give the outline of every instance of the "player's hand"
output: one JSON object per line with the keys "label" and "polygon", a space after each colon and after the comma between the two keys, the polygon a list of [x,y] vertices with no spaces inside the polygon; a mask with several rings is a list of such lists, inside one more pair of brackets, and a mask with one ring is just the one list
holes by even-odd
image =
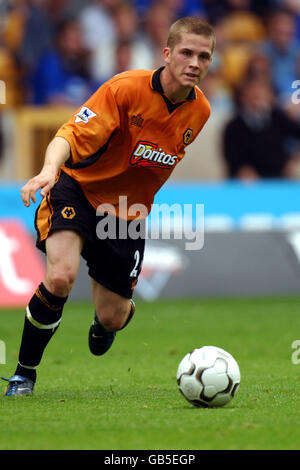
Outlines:
{"label": "player's hand", "polygon": [[21,195],[24,206],[29,207],[31,199],[35,203],[36,201],[36,192],[41,188],[41,196],[44,197],[46,196],[55,183],[55,172],[43,171],[40,174],[30,179],[21,189]]}

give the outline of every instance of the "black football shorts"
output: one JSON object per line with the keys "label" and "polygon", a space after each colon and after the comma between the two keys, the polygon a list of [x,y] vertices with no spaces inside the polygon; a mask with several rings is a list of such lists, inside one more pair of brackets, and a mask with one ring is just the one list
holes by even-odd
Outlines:
{"label": "black football shorts", "polygon": [[[105,213],[99,217],[84,195],[78,183],[67,174],[61,171],[55,185],[41,203],[36,212],[35,219],[35,225],[37,232],[37,240],[36,245],[41,251],[46,252],[45,241],[52,232],[59,230],[72,230],[81,235],[85,240],[81,256],[86,260],[89,275],[100,284],[112,291],[126,298],[131,298],[141,270],[144,252],[145,240],[143,236],[136,239],[130,237],[118,238],[120,220],[116,219],[116,237],[99,238],[96,231],[97,225],[102,221],[101,227],[112,222]],[[130,222],[120,222],[128,226]]]}

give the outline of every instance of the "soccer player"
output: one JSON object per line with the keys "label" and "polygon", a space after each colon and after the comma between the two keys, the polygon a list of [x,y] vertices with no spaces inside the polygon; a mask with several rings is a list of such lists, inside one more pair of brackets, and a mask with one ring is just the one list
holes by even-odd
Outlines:
{"label": "soccer player", "polygon": [[[163,51],[165,66],[155,71],[135,70],[122,73],[113,77],[101,86],[88,100],[58,131],[46,150],[44,166],[39,174],[28,181],[20,191],[25,207],[36,201],[36,192],[41,189],[42,201],[36,212],[37,247],[46,253],[46,274],[42,283],[38,286],[27,307],[18,363],[15,373],[9,380],[6,396],[31,394],[36,380],[36,370],[48,343],[60,324],[63,308],[76,278],[81,254],[86,261],[92,284],[92,293],[95,315],[89,333],[89,348],[94,355],[103,355],[110,347],[117,332],[128,324],[134,313],[133,290],[141,270],[144,248],[144,237],[98,237],[97,223],[109,214],[119,225],[126,220],[126,227],[134,217],[130,208],[137,204],[146,209],[140,211],[140,220],[147,216],[155,195],[184,155],[186,146],[194,140],[205,124],[210,114],[210,105],[197,85],[205,76],[211,63],[215,40],[214,32],[210,25],[197,17],[181,18],[171,26],[166,46]],[[126,198],[127,212],[119,205],[120,197]]]}

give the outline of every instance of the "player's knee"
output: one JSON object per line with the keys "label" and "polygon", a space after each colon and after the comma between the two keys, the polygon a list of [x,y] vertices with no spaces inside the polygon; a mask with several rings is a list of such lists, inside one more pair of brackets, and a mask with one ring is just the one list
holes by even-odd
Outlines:
{"label": "player's knee", "polygon": [[124,318],[118,316],[114,317],[104,317],[106,316],[102,317],[100,321],[106,330],[111,331],[116,331],[122,328],[125,322]]}
{"label": "player's knee", "polygon": [[121,329],[124,325],[126,321],[127,315],[128,314],[127,309],[120,307],[109,306],[100,310],[102,311],[97,313],[99,320],[105,329],[109,331],[116,331]]}
{"label": "player's knee", "polygon": [[76,277],[76,275],[73,270],[69,267],[64,267],[64,269],[58,269],[54,271],[54,272],[47,276],[47,283],[49,287],[50,293],[51,291],[54,295],[61,296],[65,296],[69,294],[74,284]]}

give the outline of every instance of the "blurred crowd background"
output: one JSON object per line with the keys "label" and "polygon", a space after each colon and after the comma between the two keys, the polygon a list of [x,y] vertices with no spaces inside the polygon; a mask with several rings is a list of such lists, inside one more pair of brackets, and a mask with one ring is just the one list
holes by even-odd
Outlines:
{"label": "blurred crowd background", "polygon": [[[5,154],[4,145],[7,130],[13,126],[13,119],[4,125],[4,113],[17,113],[25,107],[78,107],[105,81],[117,73],[130,69],[154,69],[163,65],[162,49],[165,45],[169,27],[178,18],[184,16],[201,16],[214,26],[217,42],[211,69],[200,86],[212,105],[211,123],[204,132],[203,140],[192,149],[190,161],[182,173],[178,172],[179,178],[216,179],[237,178],[245,180],[264,178],[300,178],[300,0],[158,0],[0,0],[0,79],[6,84],[6,105],[0,104],[0,159]],[[208,166],[199,165],[199,159]]]}

